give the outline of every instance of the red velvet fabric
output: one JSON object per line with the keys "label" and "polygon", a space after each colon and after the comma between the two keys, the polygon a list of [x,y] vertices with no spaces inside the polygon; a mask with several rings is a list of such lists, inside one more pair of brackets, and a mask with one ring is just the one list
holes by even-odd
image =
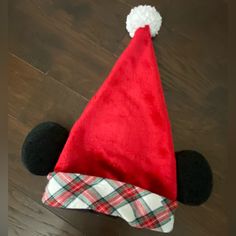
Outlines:
{"label": "red velvet fabric", "polygon": [[126,49],[116,63],[108,77],[95,95],[91,100],[81,116],[73,127],[55,168],[56,172],[63,172],[78,173],[117,180],[135,185],[173,200],[176,200],[176,166],[171,131],[158,69],[155,56],[149,29],[149,26],[137,30],[134,37]]}

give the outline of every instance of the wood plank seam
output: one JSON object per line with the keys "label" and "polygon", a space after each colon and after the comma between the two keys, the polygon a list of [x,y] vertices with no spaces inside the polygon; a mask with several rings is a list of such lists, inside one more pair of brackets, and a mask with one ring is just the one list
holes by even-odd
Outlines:
{"label": "wood plank seam", "polygon": [[10,55],[14,57],[31,68],[39,72],[44,76],[47,77],[45,76],[50,76],[50,78],[54,80],[56,83],[60,84],[65,87],[67,88],[74,93],[78,95],[84,100],[87,102],[91,99],[85,97],[75,90],[73,90],[73,89],[62,82],[56,79],[51,75],[48,75],[48,72],[44,72],[34,66],[23,59],[14,54],[15,53],[9,52],[9,56]]}

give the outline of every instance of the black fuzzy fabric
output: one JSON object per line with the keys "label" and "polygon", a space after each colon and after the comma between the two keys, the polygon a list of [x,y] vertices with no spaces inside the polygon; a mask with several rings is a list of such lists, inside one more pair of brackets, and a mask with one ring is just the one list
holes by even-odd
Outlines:
{"label": "black fuzzy fabric", "polygon": [[46,122],[38,125],[30,131],[25,140],[22,147],[22,161],[25,167],[32,173],[36,175],[40,175],[44,176],[48,174],[49,172],[53,171],[54,167],[55,166],[61,152],[68,137],[68,131],[64,128],[58,124],[53,122]]}
{"label": "black fuzzy fabric", "polygon": [[184,151],[176,152],[177,169],[177,200],[184,204],[191,205],[199,205],[205,202],[209,197],[211,193],[213,184],[213,178],[211,169],[208,163],[204,157],[198,152],[189,150]]}

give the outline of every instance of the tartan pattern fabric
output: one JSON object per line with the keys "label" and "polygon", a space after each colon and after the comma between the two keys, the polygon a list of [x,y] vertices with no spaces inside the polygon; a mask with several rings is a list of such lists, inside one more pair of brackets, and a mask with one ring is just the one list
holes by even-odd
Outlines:
{"label": "tartan pattern fabric", "polygon": [[169,232],[172,230],[174,222],[174,211],[177,207],[177,202],[168,199],[133,185],[109,179],[79,174],[58,172],[53,172],[48,175],[49,181],[42,199],[43,203],[52,207],[79,209],[89,209],[100,213],[120,217],[129,223],[133,227],[149,229],[162,232]]}

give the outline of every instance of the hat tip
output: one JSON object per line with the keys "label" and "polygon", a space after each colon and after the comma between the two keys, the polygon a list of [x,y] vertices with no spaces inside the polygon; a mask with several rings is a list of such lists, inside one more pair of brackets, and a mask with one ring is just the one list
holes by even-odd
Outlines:
{"label": "hat tip", "polygon": [[150,29],[151,36],[154,37],[157,35],[162,23],[162,18],[160,14],[156,9],[155,7],[148,5],[140,5],[131,9],[131,10],[126,19],[126,28],[131,38],[133,38],[135,33],[138,28],[142,28],[146,26],[147,25],[149,25]]}

